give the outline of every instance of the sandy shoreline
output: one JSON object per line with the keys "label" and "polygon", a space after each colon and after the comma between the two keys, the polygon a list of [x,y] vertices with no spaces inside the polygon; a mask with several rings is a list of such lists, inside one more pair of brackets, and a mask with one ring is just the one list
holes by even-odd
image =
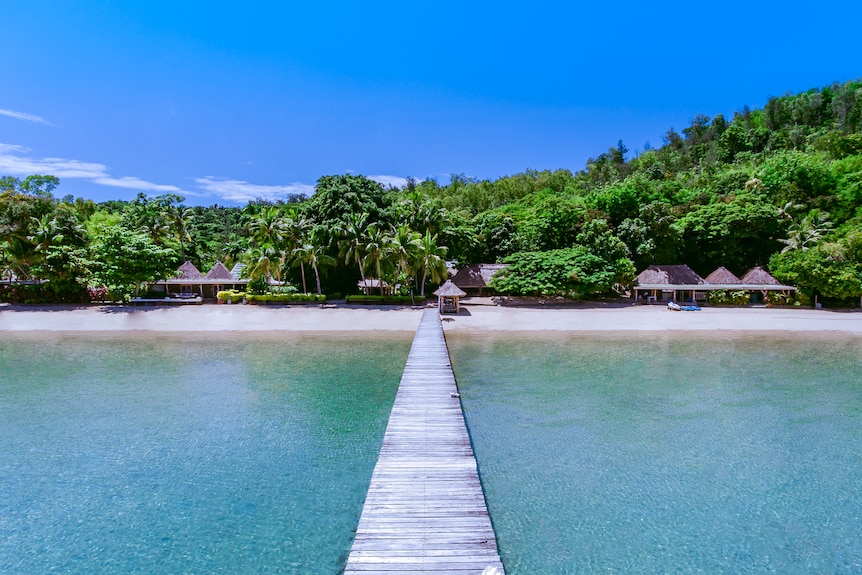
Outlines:
{"label": "sandy shoreline", "polygon": [[[96,332],[107,331],[194,332],[204,331],[217,332],[313,331],[326,332],[392,331],[415,331],[422,313],[421,309],[399,308],[323,307],[283,307],[206,305],[198,306],[140,308],[112,306],[83,307],[69,306],[0,306],[0,332]],[[517,308],[467,304],[463,314],[443,318],[446,332],[497,331],[633,332],[643,331],[682,332],[832,332],[862,335],[862,312],[801,309],[729,308],[705,308],[699,312],[669,312],[663,306],[601,307],[583,307],[560,309]]]}

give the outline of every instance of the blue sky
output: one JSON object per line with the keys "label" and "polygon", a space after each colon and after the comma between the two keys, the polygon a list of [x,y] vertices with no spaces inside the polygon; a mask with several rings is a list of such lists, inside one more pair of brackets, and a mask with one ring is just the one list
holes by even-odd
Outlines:
{"label": "blue sky", "polygon": [[185,196],[188,204],[242,204],[255,197],[276,199],[292,192],[310,193],[321,175],[358,173],[397,184],[410,177],[448,182],[451,174],[491,179],[529,169],[577,169],[622,139],[632,152],[659,145],[669,126],[681,131],[697,113],[730,115],[744,106],[761,107],[769,97],[862,77],[860,40],[861,2],[613,2],[584,5],[574,2],[333,2],[105,1],[2,1],[3,32],[0,36],[0,175],[56,174],[62,181],[57,195],[71,194],[99,201],[173,192]]}

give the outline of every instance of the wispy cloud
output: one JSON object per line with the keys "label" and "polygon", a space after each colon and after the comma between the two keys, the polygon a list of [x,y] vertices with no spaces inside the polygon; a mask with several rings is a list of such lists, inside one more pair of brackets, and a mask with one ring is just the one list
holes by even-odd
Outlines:
{"label": "wispy cloud", "polygon": [[136,177],[126,177],[116,178],[111,176],[106,165],[99,163],[84,162],[77,160],[58,158],[34,158],[29,155],[31,150],[22,146],[0,143],[0,174],[16,176],[25,176],[35,174],[48,174],[56,176],[61,179],[83,179],[99,185],[163,193],[177,193],[186,194],[190,193],[175,186],[158,184],[146,181]]}
{"label": "wispy cloud", "polygon": [[51,126],[56,125],[36,115],[0,108],[0,115],[9,117],[23,121],[46,125]]}
{"label": "wispy cloud", "polygon": [[368,179],[375,181],[387,187],[392,186],[400,188],[406,186],[408,182],[407,178],[390,175],[368,175]]}
{"label": "wispy cloud", "polygon": [[29,156],[30,150],[22,146],[5,144],[0,143],[0,172],[12,175],[51,174],[61,178],[77,178],[92,179],[108,177],[106,165],[97,163],[92,163],[60,158],[34,158]]}
{"label": "wispy cloud", "polygon": [[289,185],[267,185],[253,184],[245,181],[226,179],[209,176],[204,178],[196,178],[195,181],[201,189],[225,200],[241,203],[259,199],[274,201],[274,200],[285,199],[291,195],[299,194],[308,196],[312,194],[315,186],[296,182]]}
{"label": "wispy cloud", "polygon": [[212,177],[194,178],[197,190],[188,191],[174,185],[154,183],[134,176],[115,177],[111,175],[108,167],[104,164],[61,158],[48,157],[44,158],[33,157],[30,149],[17,145],[0,143],[0,175],[25,176],[36,174],[51,174],[61,179],[79,179],[89,181],[94,184],[109,187],[150,192],[155,194],[174,193],[186,196],[214,196],[221,200],[239,203],[260,199],[275,201],[298,194],[308,196],[314,192],[314,185],[298,183],[286,185],[261,185],[233,179]]}
{"label": "wispy cloud", "polygon": [[131,189],[145,191],[150,191],[162,193],[188,193],[176,186],[157,184],[140,179],[136,177],[125,177],[119,178],[103,177],[92,180],[93,182],[102,185]]}

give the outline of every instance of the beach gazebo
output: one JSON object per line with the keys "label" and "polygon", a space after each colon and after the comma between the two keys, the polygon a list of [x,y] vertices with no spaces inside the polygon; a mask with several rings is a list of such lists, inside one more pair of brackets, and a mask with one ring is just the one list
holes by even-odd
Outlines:
{"label": "beach gazebo", "polygon": [[448,280],[433,293],[438,296],[438,307],[439,313],[459,313],[460,309],[460,298],[468,295],[450,280]]}

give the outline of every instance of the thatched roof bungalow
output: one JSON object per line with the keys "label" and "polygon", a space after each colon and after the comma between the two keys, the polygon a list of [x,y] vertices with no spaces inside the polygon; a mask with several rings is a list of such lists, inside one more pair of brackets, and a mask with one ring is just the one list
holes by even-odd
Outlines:
{"label": "thatched roof bungalow", "polygon": [[217,262],[210,271],[206,274],[205,279],[216,280],[224,280],[229,282],[233,282],[234,278],[231,273],[223,263]]}
{"label": "thatched roof bungalow", "polygon": [[765,270],[759,266],[755,266],[746,273],[739,283],[760,286],[770,285],[777,286],[783,285],[780,282]]}
{"label": "thatched roof bungalow", "polygon": [[448,280],[432,293],[438,296],[438,309],[440,313],[458,313],[460,310],[460,298],[466,296],[467,293],[454,284],[452,280]]}
{"label": "thatched roof bungalow", "polygon": [[721,266],[710,274],[705,279],[705,283],[712,284],[737,284],[741,283],[739,278],[725,267]]}
{"label": "thatched roof bungalow", "polygon": [[197,295],[201,298],[216,298],[218,292],[230,289],[244,289],[248,282],[234,277],[224,264],[218,262],[204,275],[190,261],[186,261],[178,269],[174,278],[163,280],[150,285],[150,289],[157,291],[164,291],[167,297],[192,297]]}
{"label": "thatched roof bungalow", "polygon": [[177,269],[176,279],[187,280],[196,280],[203,279],[203,275],[191,261],[187,260]]}
{"label": "thatched roof bungalow", "polygon": [[693,302],[698,300],[705,301],[705,295],[698,297],[699,290],[695,288],[704,284],[705,280],[695,272],[688,265],[651,265],[638,275],[633,291],[636,301],[645,291],[647,302],[658,302],[668,298],[674,301]]}
{"label": "thatched roof bungalow", "polygon": [[651,265],[640,274],[633,289],[635,300],[645,295],[648,303],[659,302],[666,298],[681,302],[705,302],[709,292],[730,290],[750,292],[752,302],[766,300],[768,291],[779,291],[788,295],[797,288],[782,284],[767,272],[759,267],[753,268],[740,279],[724,267],[720,267],[703,279],[686,265],[663,266],[659,265]]}
{"label": "thatched roof bungalow", "polygon": [[494,289],[489,286],[495,274],[509,266],[509,264],[489,264],[481,263],[465,266],[459,269],[452,279],[452,283],[463,290],[477,290],[480,297],[484,290]]}

